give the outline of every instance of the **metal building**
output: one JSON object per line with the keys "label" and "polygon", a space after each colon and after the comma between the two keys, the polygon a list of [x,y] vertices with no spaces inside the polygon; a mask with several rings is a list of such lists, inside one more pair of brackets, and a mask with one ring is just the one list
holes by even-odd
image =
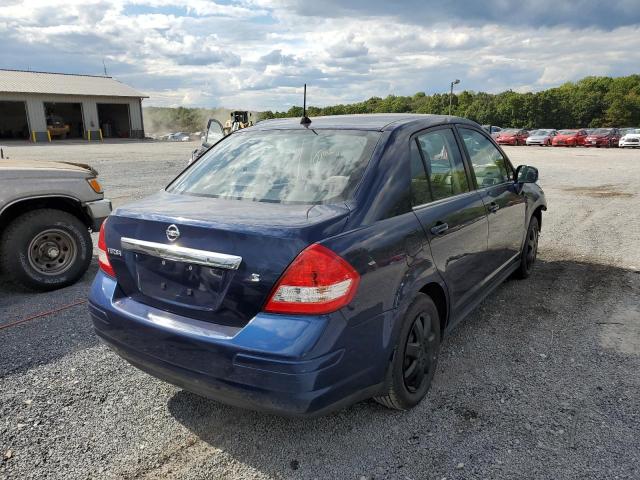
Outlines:
{"label": "metal building", "polygon": [[103,138],[144,138],[144,131],[141,101],[147,96],[124,84],[110,77],[11,70],[0,69],[0,139],[22,139],[38,142],[55,140],[59,138],[82,138],[93,141]]}

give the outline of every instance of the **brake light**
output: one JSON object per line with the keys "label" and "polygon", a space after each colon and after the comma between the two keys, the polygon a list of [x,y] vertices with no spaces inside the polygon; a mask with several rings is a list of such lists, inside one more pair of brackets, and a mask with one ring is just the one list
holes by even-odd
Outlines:
{"label": "brake light", "polygon": [[313,244],[301,252],[288,267],[274,288],[264,308],[265,312],[274,313],[303,314],[326,314],[337,310],[348,304],[354,297],[361,277],[348,262],[329,249],[318,244]]}
{"label": "brake light", "polygon": [[100,227],[98,245],[98,259],[99,267],[103,272],[112,277],[115,277],[115,273],[113,268],[108,257],[104,231],[105,225],[107,221],[105,220]]}

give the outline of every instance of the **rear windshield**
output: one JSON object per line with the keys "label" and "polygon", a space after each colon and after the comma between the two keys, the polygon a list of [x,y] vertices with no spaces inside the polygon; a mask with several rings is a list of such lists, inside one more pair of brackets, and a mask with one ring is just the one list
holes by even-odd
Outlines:
{"label": "rear windshield", "polygon": [[561,130],[557,133],[560,135],[572,135],[577,133],[577,130]]}
{"label": "rear windshield", "polygon": [[295,203],[312,204],[333,203],[348,199],[360,179],[380,136],[379,132],[344,130],[307,130],[258,131],[234,133],[216,145],[181,175],[167,188],[168,192],[199,196],[278,203]]}

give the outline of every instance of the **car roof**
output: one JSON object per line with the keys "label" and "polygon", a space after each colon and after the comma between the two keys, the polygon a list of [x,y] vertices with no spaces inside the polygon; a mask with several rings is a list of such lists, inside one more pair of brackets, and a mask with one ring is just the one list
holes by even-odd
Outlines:
{"label": "car roof", "polygon": [[[381,131],[388,131],[393,130],[411,125],[420,128],[426,128],[437,125],[453,123],[460,123],[480,127],[476,123],[460,117],[440,115],[400,113],[396,114],[387,113],[383,114],[360,114],[311,117],[311,123],[307,128],[318,129],[347,129]],[[259,130],[304,129],[304,125],[300,124],[300,117],[293,117],[260,121],[255,125],[242,131]]]}

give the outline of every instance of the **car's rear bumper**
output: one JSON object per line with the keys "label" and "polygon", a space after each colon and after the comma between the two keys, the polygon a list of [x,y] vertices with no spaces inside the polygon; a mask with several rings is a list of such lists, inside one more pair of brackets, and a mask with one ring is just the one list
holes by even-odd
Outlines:
{"label": "car's rear bumper", "polygon": [[243,328],[227,327],[177,316],[118,296],[118,289],[114,280],[100,272],[91,287],[89,309],[96,332],[100,338],[131,364],[152,375],[193,392],[235,406],[294,416],[318,415],[377,394],[382,386],[392,347],[388,333],[395,312],[382,313],[356,325],[349,325],[340,313],[318,317],[258,314]]}

